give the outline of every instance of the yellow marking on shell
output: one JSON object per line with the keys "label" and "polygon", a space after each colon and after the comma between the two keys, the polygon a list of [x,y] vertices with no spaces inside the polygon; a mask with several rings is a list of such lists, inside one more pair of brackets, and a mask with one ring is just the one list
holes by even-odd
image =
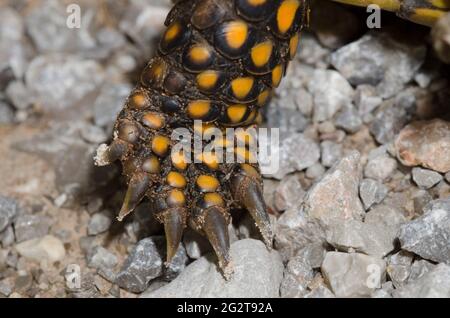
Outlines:
{"label": "yellow marking on shell", "polygon": [[147,106],[148,104],[148,100],[145,94],[144,94],[140,92],[137,92],[132,94],[129,100],[130,104],[131,107],[135,109],[141,109]]}
{"label": "yellow marking on shell", "polygon": [[152,129],[160,129],[165,126],[165,118],[161,115],[157,113],[154,112],[144,113],[142,120],[143,124],[148,127]]}
{"label": "yellow marking on shell", "polygon": [[213,131],[211,130],[214,129],[219,128],[217,127],[212,123],[203,123],[200,125],[194,125],[194,131],[198,134],[207,134]]}
{"label": "yellow marking on shell", "polygon": [[232,92],[237,99],[243,99],[247,97],[251,91],[253,87],[254,83],[254,78],[250,77],[241,77],[233,80],[231,83]]}
{"label": "yellow marking on shell", "polygon": [[207,175],[200,175],[197,179],[196,183],[200,190],[204,192],[215,192],[219,186],[220,184],[217,178]]}
{"label": "yellow marking on shell", "polygon": [[236,147],[235,150],[234,150],[238,158],[246,163],[256,163],[256,159],[254,155],[254,154],[244,147]]}
{"label": "yellow marking on shell", "polygon": [[211,106],[211,105],[210,101],[204,100],[195,100],[197,101],[192,101],[188,104],[187,111],[190,117],[194,119],[200,119],[209,113]]}
{"label": "yellow marking on shell", "polygon": [[211,53],[208,47],[201,45],[196,45],[192,47],[191,47],[189,51],[188,55],[191,61],[196,64],[201,64],[206,62],[211,57]]}
{"label": "yellow marking on shell", "polygon": [[256,67],[262,67],[266,65],[269,61],[273,51],[273,43],[270,41],[265,41],[254,46],[251,50],[251,59],[253,63]]}
{"label": "yellow marking on shell", "polygon": [[173,166],[182,171],[186,170],[188,164],[187,161],[186,157],[183,151],[179,150],[181,151],[171,153],[171,159]]}
{"label": "yellow marking on shell", "polygon": [[295,17],[300,6],[300,2],[297,0],[286,0],[284,1],[283,1],[278,10],[276,19],[278,28],[281,34],[285,34],[292,26],[294,22]]}
{"label": "yellow marking on shell", "polygon": [[186,180],[184,176],[178,172],[172,171],[167,175],[166,181],[167,179],[167,183],[172,187],[177,188],[184,188],[186,185]]}
{"label": "yellow marking on shell", "polygon": [[267,0],[247,0],[250,5],[253,6],[258,6],[266,3]]}
{"label": "yellow marking on shell", "polygon": [[213,89],[216,85],[218,81],[219,77],[219,73],[217,71],[211,70],[207,70],[197,75],[196,81],[199,88],[203,90],[208,90]]}
{"label": "yellow marking on shell", "polygon": [[232,21],[226,25],[224,32],[225,32],[225,38],[227,45],[233,49],[238,49],[242,47],[245,43],[247,41],[248,35],[248,26],[245,22],[241,21]]}
{"label": "yellow marking on shell", "polygon": [[219,167],[219,160],[216,154],[212,152],[203,152],[200,157],[203,164],[205,164],[209,169],[213,170],[217,170]]}
{"label": "yellow marking on shell", "polygon": [[445,9],[450,9],[450,1],[446,0],[429,0],[429,2],[433,5],[438,8]]}
{"label": "yellow marking on shell", "polygon": [[169,149],[170,142],[169,138],[165,137],[166,136],[156,135],[152,141],[152,151],[159,156],[161,156],[161,157],[166,155]]}
{"label": "yellow marking on shell", "polygon": [[180,23],[176,22],[175,22],[167,28],[167,29],[164,36],[164,41],[169,42],[173,41],[180,33],[181,31],[181,27]]}
{"label": "yellow marking on shell", "polygon": [[272,72],[272,83],[274,87],[278,87],[280,84],[282,79],[283,71],[283,66],[280,64],[275,67]]}
{"label": "yellow marking on shell", "polygon": [[425,25],[429,26],[433,26],[440,18],[446,14],[446,13],[447,12],[436,9],[420,8],[416,8],[418,9],[414,9],[413,14],[408,18],[414,22]]}
{"label": "yellow marking on shell", "polygon": [[260,176],[257,170],[252,166],[248,164],[244,163],[245,164],[241,164],[241,167],[243,171],[244,171],[246,175],[256,178],[260,179]]}
{"label": "yellow marking on shell", "polygon": [[167,198],[167,202],[169,205],[170,206],[182,206],[185,204],[186,200],[186,198],[183,192],[177,189],[172,189],[168,194]]}
{"label": "yellow marking on shell", "polygon": [[227,108],[227,115],[231,122],[234,123],[238,123],[242,121],[247,111],[247,107],[244,105],[238,104],[234,104],[236,105],[232,105]]}
{"label": "yellow marking on shell", "polygon": [[289,45],[290,58],[293,59],[295,56],[297,52],[299,43],[300,36],[299,33],[298,33],[291,37]]}
{"label": "yellow marking on shell", "polygon": [[264,106],[267,102],[270,96],[270,92],[271,93],[269,89],[267,89],[263,91],[258,95],[257,101],[257,105],[260,107]]}
{"label": "yellow marking on shell", "polygon": [[160,169],[160,163],[158,159],[154,156],[151,157],[143,161],[142,168],[145,172],[152,173],[159,173]]}
{"label": "yellow marking on shell", "polygon": [[224,206],[224,201],[221,195],[217,193],[208,193],[204,195],[204,200],[206,204],[208,207],[213,206]]}

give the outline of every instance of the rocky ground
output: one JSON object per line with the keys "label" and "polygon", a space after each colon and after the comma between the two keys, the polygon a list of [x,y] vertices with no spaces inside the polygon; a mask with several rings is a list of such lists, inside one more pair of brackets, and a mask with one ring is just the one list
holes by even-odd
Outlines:
{"label": "rocky ground", "polygon": [[124,224],[114,221],[124,195],[119,167],[94,168],[92,158],[95,147],[109,138],[115,116],[134,83],[139,70],[152,54],[169,5],[169,0],[81,1],[82,28],[74,31],[66,27],[66,4],[62,1],[16,1],[2,0],[0,7],[0,297],[308,297],[450,297],[450,86],[447,67],[438,62],[428,44],[427,30],[386,15],[381,30],[368,31],[364,26],[365,16],[363,11],[321,1],[313,12],[312,32],[304,33],[299,57],[292,63],[286,79],[266,114],[268,127],[281,127],[280,172],[265,179],[265,192],[275,230],[275,250],[266,250],[249,216],[236,217],[230,229],[235,274],[229,283],[218,273],[210,247],[202,237],[188,230],[172,265],[164,267],[164,240],[160,226],[152,219],[145,201]]}

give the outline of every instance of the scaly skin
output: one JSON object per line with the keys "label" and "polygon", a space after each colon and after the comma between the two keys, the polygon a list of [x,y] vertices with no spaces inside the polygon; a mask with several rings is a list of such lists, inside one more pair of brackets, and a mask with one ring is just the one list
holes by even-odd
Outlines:
{"label": "scaly skin", "polygon": [[[181,240],[184,228],[188,226],[205,235],[217,254],[219,265],[226,277],[231,275],[232,269],[229,251],[228,225],[231,220],[229,212],[232,207],[244,207],[251,214],[267,245],[271,248],[273,237],[270,222],[262,192],[262,182],[255,156],[249,149],[256,141],[248,136],[244,139],[242,134],[236,134],[236,140],[246,139],[242,144],[231,148],[231,154],[242,161],[233,163],[219,163],[218,152],[209,152],[204,149],[203,155],[182,152],[173,150],[178,141],[171,139],[171,135],[175,128],[186,128],[191,134],[200,129],[206,134],[215,128],[223,131],[228,127],[253,128],[260,118],[260,109],[268,103],[274,89],[279,85],[289,63],[296,53],[301,29],[307,23],[309,10],[308,0],[181,0],[176,3],[166,20],[167,29],[162,38],[158,52],[143,71],[140,84],[133,90],[116,121],[113,140],[109,146],[100,145],[96,158],[97,165],[106,165],[120,159],[129,186],[118,219],[121,220],[133,210],[145,196],[149,198],[154,216],[164,224],[167,241],[167,262],[171,261]],[[230,141],[216,138],[214,144],[225,148]],[[194,120],[203,120],[198,130],[194,128]],[[198,162],[191,163],[185,158],[198,158]],[[185,140],[189,145],[193,140]]]}

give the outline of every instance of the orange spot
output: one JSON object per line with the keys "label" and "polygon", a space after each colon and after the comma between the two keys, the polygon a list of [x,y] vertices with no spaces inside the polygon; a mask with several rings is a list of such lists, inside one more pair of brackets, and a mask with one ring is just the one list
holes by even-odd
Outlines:
{"label": "orange spot", "polygon": [[251,53],[251,57],[253,64],[257,67],[262,67],[266,65],[269,61],[272,54],[273,48],[273,44],[271,41],[268,41],[258,44],[252,48]]}
{"label": "orange spot", "polygon": [[196,184],[202,191],[207,192],[215,192],[219,186],[219,182],[216,177],[206,175],[202,175],[197,178]]}
{"label": "orange spot", "polygon": [[281,34],[285,34],[292,26],[299,7],[300,7],[300,2],[297,0],[285,0],[280,6],[277,12],[277,20],[278,30],[279,30]]}
{"label": "orange spot", "polygon": [[143,124],[148,127],[152,129],[158,129],[162,128],[165,124],[165,118],[159,114],[157,113],[152,112],[144,114],[144,115],[142,119]]}
{"label": "orange spot", "polygon": [[197,101],[193,101],[188,104],[187,111],[190,117],[194,119],[200,119],[209,113],[211,106],[211,105],[210,101],[202,100],[195,100]]}
{"label": "orange spot", "polygon": [[167,203],[171,206],[182,206],[185,204],[186,200],[185,196],[183,192],[177,189],[174,189],[169,192],[167,199]]}
{"label": "orange spot", "polygon": [[155,136],[152,142],[152,151],[159,156],[165,156],[169,148],[170,142],[169,138],[168,138],[164,136],[158,135],[156,136]]}
{"label": "orange spot", "polygon": [[266,0],[248,0],[248,3],[253,6],[258,6],[266,3]]}
{"label": "orange spot", "polygon": [[181,30],[181,25],[177,22],[176,22],[171,25],[170,25],[166,31],[164,36],[164,40],[167,42],[173,41],[179,34]]}
{"label": "orange spot", "polygon": [[273,69],[272,74],[272,83],[274,87],[278,87],[280,85],[283,73],[283,66],[280,64]]}
{"label": "orange spot", "polygon": [[139,109],[146,107],[148,104],[148,100],[146,96],[142,93],[141,92],[137,92],[133,94],[132,94],[130,98],[130,105],[132,108]]}
{"label": "orange spot", "polygon": [[298,33],[291,37],[289,45],[290,54],[290,58],[293,59],[295,56],[297,52],[299,43],[300,36],[299,33]]}
{"label": "orange spot", "polygon": [[167,181],[169,185],[175,188],[184,188],[186,185],[186,180],[184,176],[178,172],[171,171],[167,176]]}
{"label": "orange spot", "polygon": [[144,161],[142,165],[142,169],[146,172],[151,173],[159,173],[160,169],[160,163],[158,159],[156,157],[152,156]]}
{"label": "orange spot", "polygon": [[227,44],[233,49],[238,49],[242,47],[246,41],[248,37],[248,27],[246,23],[242,21],[234,21],[229,23],[228,23],[225,28],[225,35]]}
{"label": "orange spot", "polygon": [[215,87],[219,78],[218,72],[212,70],[208,70],[203,72],[198,75],[196,80],[198,85],[200,89],[205,90],[209,90]]}
{"label": "orange spot", "polygon": [[242,77],[240,78],[234,79],[231,83],[232,92],[237,99],[241,100],[248,96],[252,89],[254,84],[254,79],[251,77]]}
{"label": "orange spot", "polygon": [[177,169],[181,170],[185,170],[187,167],[187,162],[185,154],[181,151],[177,152],[172,152],[171,157],[172,163]]}
{"label": "orange spot", "polygon": [[204,200],[206,204],[208,207],[213,206],[224,206],[224,202],[222,197],[220,194],[216,193],[208,193],[204,195]]}
{"label": "orange spot", "polygon": [[217,170],[219,166],[219,161],[217,157],[214,153],[210,152],[204,152],[201,156],[201,160],[206,166],[212,170]]}
{"label": "orange spot", "polygon": [[232,105],[227,108],[227,113],[228,117],[232,123],[237,123],[241,122],[247,111],[247,107],[245,105],[237,104],[236,105]]}
{"label": "orange spot", "polygon": [[258,95],[257,101],[257,105],[260,107],[264,106],[267,102],[270,96],[270,90],[266,89]]}
{"label": "orange spot", "polygon": [[191,48],[189,52],[189,56],[192,62],[199,64],[204,63],[209,59],[211,55],[210,51],[207,47],[200,45],[196,45]]}

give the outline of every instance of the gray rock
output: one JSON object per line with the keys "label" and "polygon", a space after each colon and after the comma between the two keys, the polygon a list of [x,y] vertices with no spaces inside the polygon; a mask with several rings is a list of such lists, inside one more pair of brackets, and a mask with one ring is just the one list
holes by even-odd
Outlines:
{"label": "gray rock", "polygon": [[416,280],[412,282],[407,284],[403,287],[394,291],[394,296],[400,298],[450,298],[450,266],[445,264],[438,264],[435,268]]}
{"label": "gray rock", "polygon": [[381,204],[374,207],[367,212],[365,216],[364,222],[367,224],[371,224],[387,226],[391,225],[393,226],[397,226],[406,222],[406,218],[400,210],[392,206],[390,206],[385,204]]}
{"label": "gray rock", "polygon": [[385,278],[386,265],[384,261],[378,258],[356,253],[350,254],[335,252],[328,252],[322,265],[322,272],[332,291],[338,297],[365,297],[370,296],[375,289],[380,288]]}
{"label": "gray rock", "polygon": [[433,201],[424,208],[424,215],[421,216],[403,225],[400,230],[399,234],[399,238],[402,248],[412,252],[424,258],[437,262],[445,262],[450,263],[450,246],[449,242],[450,234],[450,199]]}
{"label": "gray rock", "polygon": [[380,182],[372,179],[363,179],[360,184],[359,191],[360,196],[366,210],[370,208],[372,205],[381,203],[386,196],[388,192],[387,187]]}
{"label": "gray rock", "polygon": [[278,211],[284,211],[292,207],[297,206],[302,199],[305,193],[302,187],[301,183],[297,175],[291,175],[293,176],[288,176],[283,179],[280,183],[275,192],[274,197],[274,202],[275,206]]}
{"label": "gray rock", "polygon": [[371,133],[380,144],[385,144],[391,142],[401,130],[405,126],[409,120],[410,116],[404,108],[397,106],[394,99],[389,99],[382,103],[377,109],[375,113],[375,116],[371,123],[369,128]]}
{"label": "gray rock", "polygon": [[100,144],[106,142],[109,137],[106,134],[103,129],[97,126],[91,125],[87,125],[85,129],[80,130],[81,136],[86,142],[94,144]]}
{"label": "gray rock", "polygon": [[[176,278],[179,274],[183,272],[187,265],[189,260],[187,254],[186,250],[182,244],[181,243],[177,251],[170,264],[167,265],[164,269],[164,273],[163,278],[170,281]],[[162,249],[166,250],[166,246],[165,245],[162,247],[160,247],[160,251]]]}
{"label": "gray rock", "polygon": [[19,205],[18,203],[15,199],[0,195],[0,232],[4,231],[13,221],[18,214],[19,210]]}
{"label": "gray rock", "polygon": [[355,107],[346,107],[345,109],[340,112],[337,116],[335,121],[336,123],[336,127],[341,128],[347,132],[348,133],[354,133],[358,132],[361,128],[363,123],[361,118],[357,112],[354,108]]}
{"label": "gray rock", "polygon": [[417,167],[416,167],[412,169],[412,177],[414,181],[420,188],[425,189],[429,189],[431,188],[443,180],[443,176],[437,172],[430,170]]}
{"label": "gray rock", "polygon": [[138,242],[122,266],[120,271],[116,277],[116,283],[122,288],[135,293],[140,293],[146,290],[150,281],[162,275],[163,273],[163,262],[162,257],[157,248],[156,244],[152,238],[147,238]]}
{"label": "gray rock", "polygon": [[374,291],[371,296],[373,298],[392,298],[392,293],[394,289],[392,282],[387,282],[383,283],[381,288]]}
{"label": "gray rock", "polygon": [[308,192],[304,201],[304,207],[306,214],[315,219],[319,220],[325,224],[329,224],[334,219],[348,220],[351,219],[361,220],[364,211],[358,194],[361,175],[360,154],[357,152],[352,152],[331,168],[322,179],[322,180],[314,185]]}
{"label": "gray rock", "polygon": [[334,142],[333,141],[325,140],[320,144],[321,148],[321,162],[324,167],[330,167],[337,163],[342,157],[343,155],[343,149],[342,145]]}
{"label": "gray rock", "polygon": [[4,280],[0,280],[0,294],[7,297],[13,292],[14,285],[12,281],[13,280],[7,279],[2,279]]}
{"label": "gray rock", "polygon": [[6,95],[9,99],[16,109],[22,109],[20,110],[27,109],[32,103],[32,99],[28,90],[24,83],[21,81],[12,81],[8,86],[6,90]]}
{"label": "gray rock", "polygon": [[387,273],[389,276],[393,284],[397,289],[404,285],[407,281],[410,275],[411,271],[411,266],[413,262],[414,254],[406,251],[402,251],[390,256],[388,259]]}
{"label": "gray rock", "polygon": [[118,258],[112,253],[103,247],[101,246],[95,246],[89,250],[86,256],[88,266],[97,270],[104,273],[107,273],[113,269],[118,263]]}
{"label": "gray rock", "polygon": [[297,207],[289,209],[282,214],[275,225],[275,244],[276,248],[280,253],[284,261],[288,261],[290,259],[301,249],[312,243],[319,242],[323,242],[325,237],[325,231],[322,225],[316,220],[307,216],[303,209]]}
{"label": "gray rock", "polygon": [[405,84],[410,81],[423,63],[427,51],[425,45],[418,45],[413,43],[404,41],[400,42],[390,37],[389,33],[369,32],[357,41],[341,48],[331,55],[331,63],[352,85],[369,84],[376,86],[382,97],[387,98],[392,96],[403,88]]}
{"label": "gray rock", "polygon": [[374,86],[368,85],[362,84],[364,85],[358,85],[356,89],[354,101],[360,115],[364,115],[369,114],[373,111],[382,103],[383,99],[377,95],[376,89]]}
{"label": "gray rock", "polygon": [[89,10],[85,8],[81,11],[83,27],[77,30],[76,32],[72,29],[68,28],[66,23],[68,15],[66,5],[59,1],[55,0],[43,1],[39,6],[33,6],[26,17],[26,23],[27,31],[30,35],[34,43],[40,52],[74,52],[86,50],[95,47],[95,39],[91,33],[94,15],[93,9]]}
{"label": "gray rock", "polygon": [[93,215],[89,221],[87,231],[88,235],[97,235],[106,232],[110,227],[112,223],[112,221],[111,216],[104,213],[97,213]]}
{"label": "gray rock", "polygon": [[450,183],[450,171],[446,173],[445,176],[446,181]]}
{"label": "gray rock", "polygon": [[111,128],[120,110],[123,108],[125,101],[131,90],[131,86],[127,83],[111,83],[107,82],[102,88],[100,92],[94,103],[93,110],[94,117],[94,121],[97,126]]}
{"label": "gray rock", "polygon": [[314,180],[316,180],[322,177],[325,173],[325,168],[319,163],[317,163],[311,166],[307,169],[305,174],[307,178]]}
{"label": "gray rock", "polygon": [[327,68],[328,64],[330,50],[321,45],[313,34],[309,34],[305,32],[302,36],[303,49],[299,50],[298,55],[298,59],[303,62],[307,64],[317,66],[323,68]]}
{"label": "gray rock", "polygon": [[261,241],[247,239],[233,243],[231,247],[230,253],[235,271],[227,282],[222,275],[215,264],[216,258],[211,256],[207,257],[203,257],[189,265],[174,281],[155,291],[142,294],[141,297],[150,298],[164,298],[168,297],[181,298],[204,298],[213,297],[224,298],[233,297],[244,298],[279,297],[279,290],[283,274],[283,266],[280,257],[276,251],[269,252]]}
{"label": "gray rock", "polygon": [[15,243],[15,238],[14,231],[12,226],[8,226],[4,231],[0,233],[0,241],[3,247],[8,247]]}
{"label": "gray rock", "polygon": [[420,278],[427,273],[433,270],[436,266],[436,265],[425,260],[415,260],[411,267],[410,268],[410,274],[408,278],[408,282],[412,282]]}
{"label": "gray rock", "polygon": [[[280,129],[280,134],[281,138],[287,137],[294,133],[298,133],[304,131],[308,124],[308,120],[305,118],[303,114],[296,109],[291,109],[281,106],[286,102],[284,98],[283,100],[277,100],[270,104],[270,106],[266,115],[267,117],[267,127],[275,127]],[[292,102],[293,107],[297,106]]]}
{"label": "gray rock", "polygon": [[289,137],[281,141],[279,147],[271,148],[270,150],[271,154],[266,154],[269,158],[264,158],[264,155],[262,155],[261,161],[266,162],[270,162],[270,157],[276,156],[278,151],[279,161],[279,169],[273,174],[265,174],[269,177],[272,177],[280,180],[288,174],[297,171],[303,170],[318,162],[320,155],[320,150],[317,143],[301,134],[294,134]]}
{"label": "gray rock", "polygon": [[44,216],[36,215],[20,215],[14,223],[15,234],[17,242],[21,242],[33,239],[42,237],[48,233],[50,226],[51,222],[49,218]]}
{"label": "gray rock", "polygon": [[3,124],[9,124],[13,123],[15,119],[15,115],[14,112],[10,106],[6,103],[0,100],[0,125]]}
{"label": "gray rock", "polygon": [[380,155],[373,158],[368,161],[364,169],[364,173],[365,177],[373,179],[380,181],[383,181],[393,176],[393,172],[397,169],[397,161],[389,156],[387,155]]}
{"label": "gray rock", "polygon": [[308,292],[308,286],[314,278],[314,273],[312,268],[305,259],[302,255],[293,258],[289,261],[284,272],[283,279],[281,283],[280,292],[281,297],[286,298],[300,298],[305,296]]}
{"label": "gray rock", "polygon": [[308,86],[309,91],[313,94],[314,102],[314,113],[313,118],[315,122],[320,122],[331,119],[341,108],[348,105],[353,101],[354,91],[352,87],[342,75],[335,71],[331,70],[326,70],[316,69],[314,72],[313,78],[309,81]]}
{"label": "gray rock", "polygon": [[382,224],[364,223],[358,220],[337,221],[330,224],[326,232],[327,242],[340,250],[349,251],[353,250],[381,258],[385,256],[395,248],[394,242],[399,225],[397,224]]}
{"label": "gray rock", "polygon": [[75,56],[56,54],[46,55],[36,57],[31,63],[26,74],[26,81],[30,91],[36,98],[36,102],[40,103],[45,110],[50,111],[61,111],[76,105],[97,89],[103,81],[105,76],[104,72],[100,64],[93,60],[84,60]]}
{"label": "gray rock", "polygon": [[324,243],[320,242],[315,242],[307,245],[301,249],[296,253],[294,257],[299,260],[301,259],[303,263],[308,264],[311,268],[316,269],[320,268],[325,256],[326,252],[324,245]]}
{"label": "gray rock", "polygon": [[433,200],[433,198],[430,193],[429,193],[425,190],[418,190],[414,195],[413,200],[414,206],[414,210],[415,214],[419,215],[423,215],[423,210],[426,205]]}
{"label": "gray rock", "polygon": [[296,89],[294,93],[296,97],[296,103],[298,107],[298,108],[302,114],[310,118],[313,111],[314,104],[313,106],[313,97],[307,90],[303,89]]}

